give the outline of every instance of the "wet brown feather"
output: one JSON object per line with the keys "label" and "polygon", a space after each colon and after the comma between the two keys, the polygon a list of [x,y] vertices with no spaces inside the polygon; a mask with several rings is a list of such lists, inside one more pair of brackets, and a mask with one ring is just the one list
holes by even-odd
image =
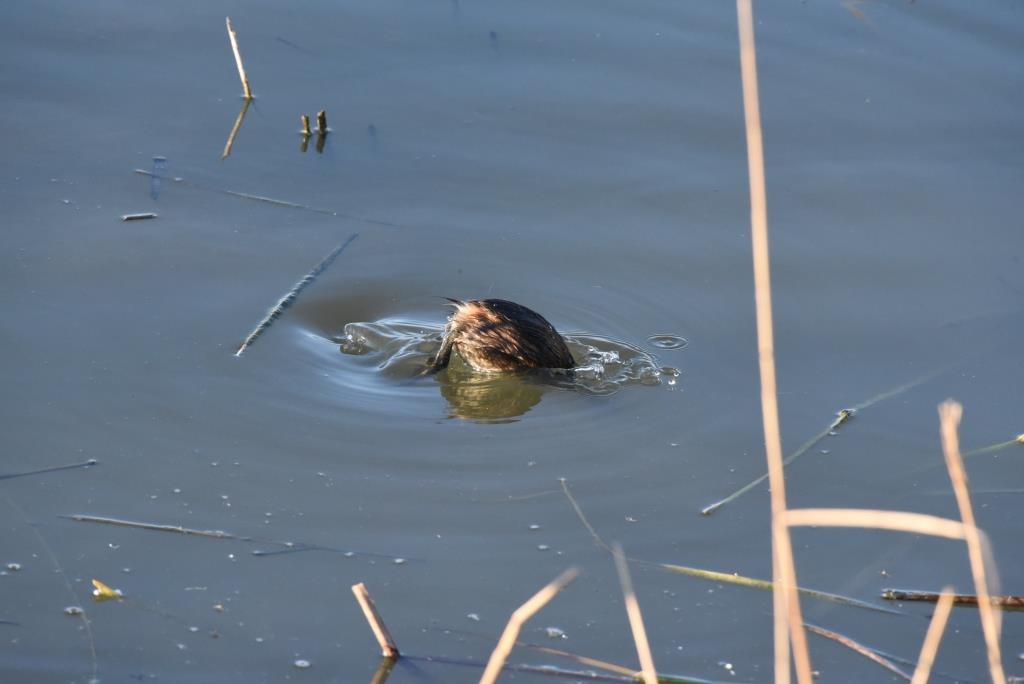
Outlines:
{"label": "wet brown feather", "polygon": [[431,364],[431,370],[437,371],[447,366],[453,350],[459,354],[468,365],[480,371],[508,371],[544,368],[573,368],[575,363],[563,339],[549,322],[533,310],[510,301],[497,299],[461,301],[452,300],[456,309],[447,324],[441,348]]}

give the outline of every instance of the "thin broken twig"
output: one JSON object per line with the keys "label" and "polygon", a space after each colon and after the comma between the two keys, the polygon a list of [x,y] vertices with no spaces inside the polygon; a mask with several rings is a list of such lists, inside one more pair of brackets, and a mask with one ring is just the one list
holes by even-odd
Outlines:
{"label": "thin broken twig", "polygon": [[[936,377],[945,371],[947,367],[941,367],[925,374],[913,380],[874,396],[852,407],[840,410],[833,421],[818,433],[807,440],[795,451],[784,459],[783,466],[787,466],[811,449],[845,423],[855,416],[859,412],[875,404],[903,393]],[[728,496],[701,509],[701,514],[707,516],[752,490],[768,478],[769,474],[765,473]]]}
{"label": "thin broken twig", "polygon": [[18,473],[13,473],[0,475],[0,480],[10,479],[61,471],[66,470],[92,467],[99,462],[95,459],[88,459],[87,461],[64,465],[47,467],[35,470]]}
{"label": "thin broken twig", "polygon": [[183,186],[205,191],[218,193],[230,196],[287,208],[303,210],[319,214],[337,217],[369,224],[398,228],[406,228],[403,225],[378,219],[369,218],[332,210],[313,207],[299,203],[258,195],[208,186],[190,181],[180,177],[170,177],[143,169],[134,169],[134,173],[161,180],[168,180]]}
{"label": "thin broken twig", "polygon": [[159,217],[156,213],[148,212],[138,213],[125,214],[121,216],[121,220],[125,222],[132,221],[152,219]]}
{"label": "thin broken twig", "polygon": [[254,343],[265,331],[297,298],[301,292],[332,264],[339,255],[358,237],[358,233],[353,233],[348,239],[333,250],[316,265],[310,272],[294,285],[292,289],[284,295],[259,323],[237,349],[235,356],[240,357],[246,349]]}

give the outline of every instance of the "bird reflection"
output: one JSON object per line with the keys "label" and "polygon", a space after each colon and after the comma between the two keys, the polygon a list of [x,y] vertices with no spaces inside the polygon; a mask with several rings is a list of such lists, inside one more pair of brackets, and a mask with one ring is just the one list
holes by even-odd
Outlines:
{"label": "bird reflection", "polygon": [[441,394],[448,403],[452,416],[467,420],[487,422],[501,422],[508,421],[524,414],[538,404],[546,390],[546,386],[536,372],[502,373],[480,373],[466,366],[460,361],[451,364],[446,370],[434,376],[440,387]]}

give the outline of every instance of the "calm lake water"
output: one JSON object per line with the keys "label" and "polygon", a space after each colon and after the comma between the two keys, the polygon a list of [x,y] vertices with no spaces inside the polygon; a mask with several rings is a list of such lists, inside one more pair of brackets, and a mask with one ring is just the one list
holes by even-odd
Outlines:
{"label": "calm lake water", "polygon": [[[634,667],[636,658],[612,561],[580,521],[560,485],[563,477],[596,531],[639,561],[631,565],[659,670],[727,682],[771,680],[771,594],[666,572],[656,562],[770,577],[769,501],[765,484],[707,518],[698,510],[764,473],[735,11],[732,2],[339,2],[82,3],[13,1],[0,6],[0,164],[3,421],[1,476],[96,459],[96,466],[0,480],[0,678],[9,682],[370,682],[380,656],[349,587],[365,581],[404,653],[463,661],[484,661],[511,611],[564,568],[578,566],[584,574],[525,627],[523,640]],[[940,452],[936,404],[952,395],[966,406],[960,440],[967,451],[1021,434],[1023,297],[1021,195],[1024,179],[1024,6],[1017,2],[757,2],[756,15],[767,166],[782,428],[787,453],[827,426],[838,410],[925,379],[864,409],[787,470],[790,504],[902,509],[958,517]],[[417,377],[448,314],[442,297],[513,299],[538,310],[566,335],[585,370],[575,378],[481,378],[456,367],[435,377]],[[974,592],[963,544],[892,533],[821,529],[794,533],[800,584],[874,603],[884,587]],[[1024,593],[1024,446],[968,459],[976,515],[993,542],[1004,593]],[[931,608],[903,603],[899,616],[804,599],[805,619],[897,656],[916,658]],[[949,681],[986,681],[984,645],[975,611],[956,610],[936,665]],[[896,677],[832,641],[808,637],[823,682],[896,681]],[[267,310],[332,249],[356,234],[343,253],[240,358],[233,353]],[[479,667],[401,660],[388,682],[476,682]],[[231,14],[256,96],[225,159],[224,146],[243,104],[223,21]],[[1024,675],[1024,615],[1006,614],[1002,644],[1009,675]],[[232,540],[73,521],[75,514],[233,533]],[[324,109],[332,132],[302,152],[298,116]],[[580,668],[573,662],[520,647],[514,662]],[[125,601],[92,602],[93,577],[125,592]],[[558,682],[540,674],[508,673],[502,681]],[[125,223],[120,216],[144,211],[159,218]]]}

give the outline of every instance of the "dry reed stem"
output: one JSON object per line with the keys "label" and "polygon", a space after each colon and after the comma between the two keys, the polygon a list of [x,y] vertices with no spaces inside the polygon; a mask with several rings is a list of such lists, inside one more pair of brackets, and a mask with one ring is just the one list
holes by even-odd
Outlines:
{"label": "dry reed stem", "polygon": [[799,684],[811,684],[812,676],[798,595],[795,589],[797,583],[788,525],[781,524],[780,515],[786,511],[785,487],[779,426],[772,320],[772,309],[762,131],[760,121],[755,42],[751,0],[737,0],[737,15],[751,204],[752,245],[763,425],[770,483],[773,539],[773,599],[776,684],[787,684],[790,680],[789,644],[791,640]]}
{"label": "dry reed stem", "polygon": [[530,618],[579,575],[579,570],[575,568],[569,568],[549,583],[513,612],[498,642],[489,659],[483,674],[480,680],[480,684],[495,684],[506,660],[517,640],[521,628]]}
{"label": "dry reed stem", "polygon": [[242,84],[244,97],[248,100],[253,97],[238,46],[237,36],[233,28],[230,17],[226,17],[226,26],[239,75],[240,80]]}
{"label": "dry reed stem", "polygon": [[880,529],[923,534],[957,540],[964,540],[967,535],[967,526],[960,522],[936,516],[911,512],[864,509],[808,508],[786,510],[782,517],[788,526],[853,527]]}
{"label": "dry reed stem", "polygon": [[851,638],[837,632],[808,623],[804,625],[808,630],[818,635],[835,641],[899,676],[906,681],[911,681],[911,676],[889,660]]}
{"label": "dry reed stem", "polygon": [[637,651],[644,683],[649,684],[658,684],[658,678],[638,601],[632,583],[627,562],[620,544],[616,543],[613,546],[613,555],[623,594],[626,610]]}
{"label": "dry reed stem", "polygon": [[977,528],[968,490],[967,479],[959,449],[958,428],[962,415],[962,405],[952,400],[948,400],[939,405],[940,427],[944,455],[964,526],[969,559],[978,600],[980,620],[986,644],[989,668],[992,679],[996,684],[1005,684],[1005,677],[999,647],[1001,612],[991,604],[984,560],[983,541],[981,533]]}
{"label": "dry reed stem", "polygon": [[383,621],[364,583],[352,584],[351,588],[381,648],[382,655],[386,658],[398,658],[400,653],[396,644]]}
{"label": "dry reed stem", "polygon": [[925,684],[928,680],[953,604],[953,587],[946,586],[943,590],[928,628],[910,684]]}

